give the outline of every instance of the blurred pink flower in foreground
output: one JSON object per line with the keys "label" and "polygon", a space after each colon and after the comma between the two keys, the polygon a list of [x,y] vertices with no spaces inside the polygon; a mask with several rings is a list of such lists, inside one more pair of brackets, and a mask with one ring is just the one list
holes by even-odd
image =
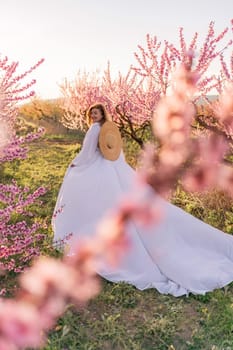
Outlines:
{"label": "blurred pink flower in foreground", "polygon": [[191,169],[186,172],[183,179],[183,183],[188,190],[197,191],[204,191],[215,187],[217,183],[216,181],[219,177],[221,169],[221,161],[227,151],[228,147],[226,141],[220,136],[211,134],[209,137],[205,137],[199,138],[196,142],[196,153],[197,159],[194,159]]}
{"label": "blurred pink flower in foreground", "polygon": [[233,83],[231,84],[230,84],[220,96],[219,103],[219,110],[217,114],[218,118],[227,126],[229,132],[233,137]]}
{"label": "blurred pink flower in foreground", "polygon": [[[43,337],[41,333],[43,320],[40,316],[39,311],[36,306],[31,303],[28,303],[24,301],[14,300],[5,300],[0,302],[0,326],[1,334],[5,334],[4,335],[5,340],[9,341],[10,350],[12,346],[17,345],[16,350],[19,347],[25,347],[25,345],[33,347],[37,347],[42,344]],[[0,348],[1,349],[8,349],[8,347],[4,348]]]}

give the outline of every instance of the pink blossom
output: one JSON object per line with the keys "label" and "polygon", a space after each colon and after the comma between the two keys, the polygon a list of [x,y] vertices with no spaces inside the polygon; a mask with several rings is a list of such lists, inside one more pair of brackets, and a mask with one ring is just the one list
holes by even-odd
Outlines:
{"label": "pink blossom", "polygon": [[160,207],[157,203],[153,193],[149,189],[145,187],[140,189],[141,195],[137,197],[137,196],[127,198],[121,202],[119,210],[122,212],[122,215],[131,217],[130,219],[145,226],[149,226],[156,223],[160,221],[162,215]]}
{"label": "pink blossom", "polygon": [[107,217],[100,222],[97,228],[98,243],[100,251],[100,257],[105,260],[112,265],[115,266],[117,265],[120,259],[130,247],[130,242],[128,237],[126,233],[124,223],[121,217],[121,215],[117,213]]}
{"label": "pink blossom", "polygon": [[36,347],[41,346],[44,340],[41,331],[43,328],[43,326],[38,309],[34,305],[27,303],[23,301],[6,301],[0,303],[0,328],[4,335],[11,340],[13,344],[17,344],[19,347],[23,347],[27,346]]}
{"label": "pink blossom", "polygon": [[[40,258],[34,265],[32,269],[21,276],[21,284],[24,290],[38,298],[38,300],[45,299],[50,295],[54,294],[57,295],[59,302],[52,304],[49,300],[49,304],[53,309],[52,316],[60,314],[63,309],[63,305],[62,300],[67,299],[72,299],[77,303],[83,303],[90,299],[91,296],[95,296],[99,290],[99,285],[98,281],[95,277],[96,274],[94,268],[92,270],[85,268],[89,265],[86,264],[82,272],[80,266],[75,266],[76,262],[73,257],[67,257],[65,261],[66,263],[49,258]],[[77,252],[79,258],[82,253],[82,248]]]}
{"label": "pink blossom", "polygon": [[153,122],[153,127],[155,134],[166,141],[169,137],[173,137],[172,138],[171,142],[178,143],[184,143],[184,138],[190,131],[190,125],[195,111],[193,106],[190,102],[186,102],[182,99],[177,96],[168,96],[163,99],[159,104],[154,115]]}
{"label": "pink blossom", "polygon": [[0,349],[3,350],[18,350],[18,348],[10,339],[6,337],[6,338],[1,337],[0,340]]}
{"label": "pink blossom", "polygon": [[196,150],[197,158],[193,166],[189,172],[184,176],[183,182],[187,189],[193,191],[204,191],[208,189],[213,188],[216,184],[220,174],[221,168],[221,161],[223,157],[227,150],[227,146],[226,141],[221,137],[213,135],[207,138],[199,138],[196,146]]}
{"label": "pink blossom", "polygon": [[233,196],[233,170],[231,167],[227,166],[222,166],[220,169],[218,179],[217,177],[217,182],[220,188],[222,188],[228,195]]}
{"label": "pink blossom", "polygon": [[74,280],[75,275],[75,271],[71,268],[65,265],[60,261],[44,257],[36,261],[33,266],[33,275],[31,270],[24,273],[20,278],[22,287],[28,292],[40,298],[44,297],[48,292],[49,289],[59,289],[61,293],[67,294],[70,289],[70,285],[66,285],[68,284],[63,281],[70,281]]}
{"label": "pink blossom", "polygon": [[220,97],[219,104],[219,108],[217,114],[218,118],[225,124],[233,136],[233,82],[231,85],[227,87]]}

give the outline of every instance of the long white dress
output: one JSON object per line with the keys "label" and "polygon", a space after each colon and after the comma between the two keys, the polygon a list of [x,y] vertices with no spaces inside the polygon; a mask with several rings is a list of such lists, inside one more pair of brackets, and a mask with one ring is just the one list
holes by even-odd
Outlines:
{"label": "long white dress", "polygon": [[[216,288],[220,288],[233,281],[233,237],[229,234],[224,233],[199,220],[177,207],[161,199],[164,214],[161,222],[149,228],[142,227],[131,221],[128,234],[131,241],[131,247],[116,269],[107,265],[96,272],[109,281],[116,282],[123,281],[131,284],[141,290],[148,288],[155,288],[161,293],[179,296],[190,293],[203,294]],[[52,220],[55,241],[62,239],[68,234],[72,232],[77,242],[80,237],[94,235],[96,225],[104,215],[106,211],[113,207],[123,195],[129,191],[135,176],[135,172],[125,161],[122,153],[117,161],[110,161],[103,158],[98,147],[98,137],[101,126],[95,122],[88,131],[85,137],[82,149],[72,162],[76,167],[69,167],[65,175],[56,203],[55,212],[63,206],[62,212],[54,216]]]}

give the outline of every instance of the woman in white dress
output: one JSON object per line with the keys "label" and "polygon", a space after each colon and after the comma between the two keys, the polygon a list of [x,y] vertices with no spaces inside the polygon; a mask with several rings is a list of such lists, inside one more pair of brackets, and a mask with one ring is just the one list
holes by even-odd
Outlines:
{"label": "woman in white dress", "polygon": [[[133,285],[139,289],[155,288],[161,293],[179,296],[190,293],[203,294],[216,288],[220,288],[233,281],[233,237],[229,234],[224,233],[199,220],[177,207],[158,197],[164,214],[160,223],[148,228],[142,227],[131,220],[128,233],[132,246],[116,268],[109,266],[98,268],[96,272],[109,281],[116,282],[123,281]],[[72,240],[95,234],[96,225],[109,209],[113,208],[123,195],[130,191],[136,172],[126,163],[122,152],[117,160],[113,161],[104,158],[98,146],[99,134],[101,126],[108,118],[103,105],[97,104],[89,108],[88,115],[93,122],[85,137],[82,148],[67,170],[59,193],[54,213],[63,208],[61,212],[53,216],[52,223],[55,241],[62,239],[69,233],[73,234],[70,244],[72,247]]]}

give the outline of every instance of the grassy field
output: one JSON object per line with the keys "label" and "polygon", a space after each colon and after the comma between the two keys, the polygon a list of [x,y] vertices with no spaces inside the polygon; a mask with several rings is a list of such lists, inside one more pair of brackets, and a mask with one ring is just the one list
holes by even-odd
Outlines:
{"label": "grassy field", "polygon": [[[233,349],[233,284],[223,289],[215,291],[204,296],[194,296],[175,298],[171,296],[160,295],[156,290],[137,291],[134,287],[122,283],[114,284],[102,280],[103,286],[101,294],[84,309],[77,309],[72,305],[68,306],[66,312],[49,335],[49,339],[43,350],[108,350],[113,349],[152,350],[228,350]],[[74,135],[61,136],[49,135],[31,144],[28,158],[23,161],[16,161],[5,165],[3,171],[3,181],[7,182],[13,177],[22,185],[29,185],[32,190],[42,185],[47,187],[47,193],[43,196],[44,205],[36,209],[37,215],[45,220],[48,225],[48,241],[53,237],[50,222],[58,191],[62,181],[66,168],[80,147],[79,143],[81,138],[76,139]],[[222,193],[214,192],[199,196],[186,193],[179,187],[172,200],[177,205],[205,221],[229,233],[233,233],[233,202]],[[134,166],[135,162],[134,146],[126,149],[127,160]]]}

